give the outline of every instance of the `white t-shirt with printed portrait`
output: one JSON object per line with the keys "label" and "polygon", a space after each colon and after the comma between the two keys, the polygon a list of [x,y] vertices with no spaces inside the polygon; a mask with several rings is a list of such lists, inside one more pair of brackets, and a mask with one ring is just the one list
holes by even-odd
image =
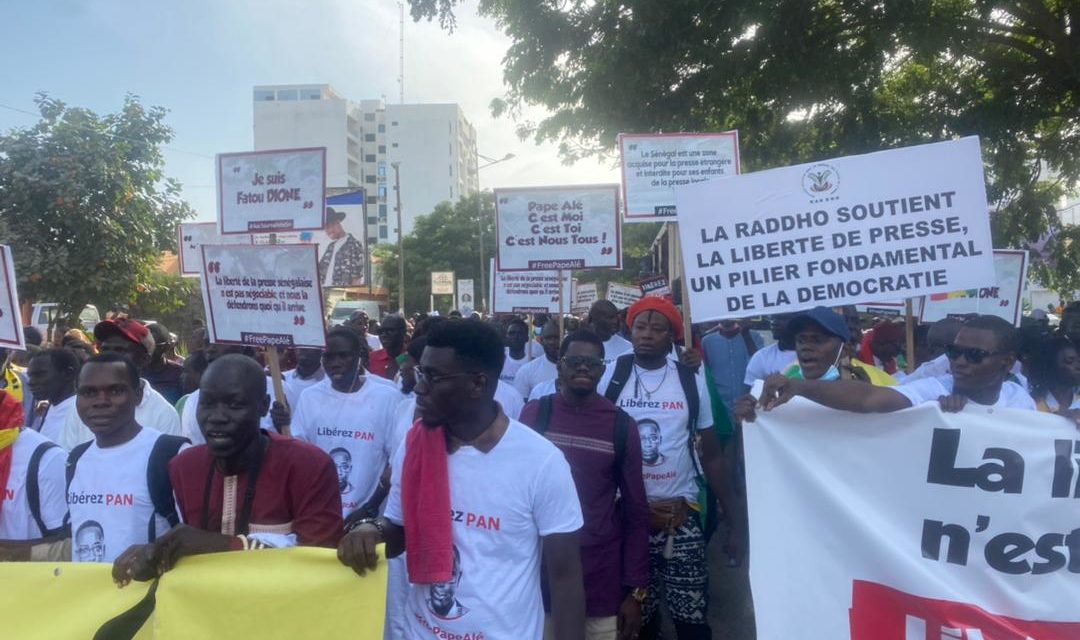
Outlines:
{"label": "white t-shirt with printed portrait", "polygon": [[[696,503],[698,498],[697,473],[689,439],[689,410],[675,363],[667,359],[664,367],[648,371],[635,365],[618,398],[616,404],[630,415],[638,425],[642,445],[643,473],[648,501],[664,500],[681,497]],[[699,432],[713,427],[713,418],[704,376],[700,371],[694,375],[699,397],[699,408],[696,427]],[[604,395],[615,367],[609,367],[598,387],[598,392]]]}
{"label": "white t-shirt with printed portrait", "polygon": [[137,435],[126,443],[102,449],[94,441],[79,458],[67,494],[71,521],[72,543],[72,559],[76,562],[111,562],[131,546],[150,542],[149,525],[151,518],[155,520],[155,536],[162,535],[171,528],[167,520],[155,512],[147,483],[149,457],[155,443],[162,434],[152,429],[142,428]]}
{"label": "white t-shirt with printed portrait", "polygon": [[[925,403],[938,401],[940,397],[953,394],[954,380],[950,374],[944,376],[924,378],[894,386],[889,388],[903,395],[915,406]],[[1017,383],[1010,381],[1005,381],[1002,385],[997,401],[990,406],[997,408],[1014,408],[1034,411],[1037,407],[1035,402],[1027,391]]]}
{"label": "white t-shirt with printed portrait", "polygon": [[[11,466],[0,515],[0,540],[32,540],[42,538],[45,533],[39,528],[32,515],[26,490],[30,458],[38,447],[51,442],[48,438],[30,429],[23,429],[12,446]],[[43,453],[39,463],[37,480],[39,496],[38,502],[41,518],[46,528],[50,530],[60,528],[67,513],[65,466],[68,454],[61,447],[51,447]]]}
{"label": "white t-shirt with printed portrait", "polygon": [[[452,525],[455,556],[454,581],[441,585],[409,584],[404,616],[409,638],[483,638],[487,640],[540,639],[543,634],[543,612],[540,591],[540,561],[542,536],[576,531],[583,526],[582,512],[568,464],[560,451],[547,440],[520,422],[510,420],[506,433],[487,454],[466,445],[448,456]],[[402,446],[394,457],[392,485],[385,516],[399,525],[404,525],[400,479],[407,446]]]}
{"label": "white t-shirt with printed portrait", "polygon": [[329,378],[303,391],[293,414],[291,428],[293,437],[314,444],[331,456],[337,468],[344,517],[361,507],[374,492],[396,446],[394,439],[397,408],[403,396],[394,387],[375,383],[367,377],[360,389],[353,393],[343,393],[333,389]]}

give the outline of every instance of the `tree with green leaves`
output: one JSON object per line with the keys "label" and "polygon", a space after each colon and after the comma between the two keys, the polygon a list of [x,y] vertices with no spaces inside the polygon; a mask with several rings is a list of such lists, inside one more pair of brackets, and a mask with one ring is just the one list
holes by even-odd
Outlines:
{"label": "tree with green leaves", "polygon": [[[539,105],[551,111],[542,121],[519,123],[519,131],[540,141],[559,141],[565,159],[612,152],[619,132],[740,131],[743,166],[750,171],[826,158],[973,135],[981,138],[996,247],[1022,247],[1056,230],[1052,262],[1036,265],[1036,276],[1060,291],[1080,290],[1080,228],[1060,228],[1055,203],[1080,180],[1080,3],[1075,0],[658,0],[478,0],[480,14],[492,17],[513,41],[503,61],[507,95],[493,103],[494,111],[516,113],[524,105]],[[460,0],[410,0],[413,19],[437,19],[450,30]]]}
{"label": "tree with green leaves", "polygon": [[32,127],[10,131],[0,136],[0,243],[11,245],[17,273],[19,292],[24,299],[59,303],[61,319],[73,319],[87,303],[107,307],[135,302],[140,290],[164,286],[156,272],[162,250],[175,249],[177,224],[194,213],[179,196],[180,184],[165,176],[162,146],[172,140],[172,130],[164,123],[165,109],[143,106],[136,96],[128,95],[120,112],[102,115],[39,94],[36,101],[42,119]]}

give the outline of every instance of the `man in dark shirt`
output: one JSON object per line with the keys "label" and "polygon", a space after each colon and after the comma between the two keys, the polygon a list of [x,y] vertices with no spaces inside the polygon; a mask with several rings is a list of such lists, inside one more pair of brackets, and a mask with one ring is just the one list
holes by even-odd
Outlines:
{"label": "man in dark shirt", "polygon": [[[581,504],[585,524],[580,534],[582,565],[586,597],[587,637],[637,638],[641,624],[642,608],[648,582],[648,526],[649,510],[643,481],[641,446],[636,425],[630,417],[596,391],[604,369],[604,344],[596,334],[586,329],[570,333],[562,344],[558,364],[559,392],[529,403],[522,412],[521,421],[542,433],[563,452],[570,466]],[[621,506],[617,506],[616,490],[621,497]]]}
{"label": "man in dark shirt", "polygon": [[173,345],[171,334],[165,326],[159,323],[155,323],[147,326],[155,344],[154,350],[150,355],[150,362],[142,369],[142,374],[150,385],[164,397],[170,405],[174,405],[184,395],[181,380],[183,373],[182,365],[169,361],[167,356]]}

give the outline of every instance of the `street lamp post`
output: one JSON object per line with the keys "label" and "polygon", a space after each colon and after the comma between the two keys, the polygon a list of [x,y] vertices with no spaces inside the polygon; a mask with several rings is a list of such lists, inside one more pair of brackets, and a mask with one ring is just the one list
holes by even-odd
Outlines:
{"label": "street lamp post", "polygon": [[[485,263],[483,236],[483,221],[482,192],[480,188],[479,173],[480,169],[489,167],[494,165],[514,158],[516,154],[508,153],[500,159],[493,159],[476,152],[477,193],[478,227],[479,242],[480,270],[479,282],[481,301],[481,309],[486,313],[488,310],[487,305],[486,294],[488,289],[485,285]],[[480,167],[479,162],[482,157],[487,163]]]}
{"label": "street lamp post", "polygon": [[394,170],[395,178],[396,212],[398,244],[398,271],[399,285],[398,292],[399,312],[404,318],[405,312],[404,306],[405,302],[404,256],[403,245],[402,212],[401,205],[400,182],[400,162],[394,162],[390,164]]}

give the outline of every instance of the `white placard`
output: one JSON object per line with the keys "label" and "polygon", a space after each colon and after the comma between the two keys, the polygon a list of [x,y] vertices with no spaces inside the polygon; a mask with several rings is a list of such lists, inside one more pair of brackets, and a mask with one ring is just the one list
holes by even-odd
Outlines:
{"label": "white placard", "polygon": [[496,256],[499,271],[523,271],[621,267],[620,222],[618,212],[618,185],[579,186],[495,189],[498,246]]}
{"label": "white placard", "polygon": [[180,224],[178,228],[179,239],[178,244],[179,253],[180,275],[187,277],[195,277],[200,275],[202,263],[201,246],[205,244],[215,245],[222,244],[245,244],[245,240],[251,243],[251,236],[236,235],[224,236],[220,234],[218,223],[212,222],[190,222]]}
{"label": "white placard", "polygon": [[472,314],[475,309],[475,293],[474,280],[470,279],[459,279],[457,282],[457,309],[466,317]]}
{"label": "white placard", "polygon": [[737,130],[719,133],[624,134],[619,136],[622,171],[623,200],[626,208],[624,220],[628,222],[647,222],[671,220],[676,214],[675,187],[738,174],[740,169],[738,135]]}
{"label": "white placard", "polygon": [[0,276],[3,280],[0,284],[0,346],[25,350],[25,338],[23,331],[12,252],[9,246],[0,245]]}
{"label": "white placard", "polygon": [[317,246],[309,244],[297,245],[203,245],[202,293],[212,340],[216,343],[285,347],[325,347],[325,320],[323,314],[322,290],[318,283]]}
{"label": "white placard", "polygon": [[1076,572],[1080,541],[1075,447],[1080,439],[1072,422],[1048,413],[967,404],[961,413],[942,413],[935,402],[894,413],[868,415],[831,410],[798,398],[769,412],[758,410],[757,421],[744,428],[752,571],[750,575],[758,637],[842,640],[1062,640],[1080,638],[1080,583]]}
{"label": "white placard", "polygon": [[974,313],[998,316],[1012,323],[1016,326],[1020,326],[1022,314],[1022,298],[1027,269],[1027,252],[1019,250],[994,250],[995,278],[986,281],[982,287],[934,295],[924,297],[920,322],[934,322],[952,315],[961,315]]}
{"label": "white placard", "polygon": [[695,322],[795,311],[819,305],[836,306],[875,299],[906,298],[980,286],[993,278],[992,246],[978,138],[970,137],[955,141],[923,145],[752,173],[676,188],[679,228],[686,278]]}
{"label": "white placard", "polygon": [[620,284],[611,282],[608,286],[606,299],[612,303],[618,309],[623,309],[631,306],[642,297],[642,292],[640,287]]}
{"label": "white placard", "polygon": [[[491,295],[493,313],[558,313],[560,309],[558,278],[558,271],[510,272],[500,272],[495,269],[495,262],[491,259],[492,288]],[[573,283],[568,271],[563,273],[562,293],[564,297],[563,310],[569,308],[573,292]]]}
{"label": "white placard", "polygon": [[235,234],[272,232],[292,232],[323,229],[325,225],[325,192],[326,148],[297,149],[218,154],[217,159],[220,233]]}
{"label": "white placard", "polygon": [[455,279],[454,272],[431,272],[431,295],[454,295]]}
{"label": "white placard", "polygon": [[571,312],[576,313],[588,311],[593,303],[598,300],[598,291],[596,283],[576,283],[575,285],[573,302],[571,306]]}

